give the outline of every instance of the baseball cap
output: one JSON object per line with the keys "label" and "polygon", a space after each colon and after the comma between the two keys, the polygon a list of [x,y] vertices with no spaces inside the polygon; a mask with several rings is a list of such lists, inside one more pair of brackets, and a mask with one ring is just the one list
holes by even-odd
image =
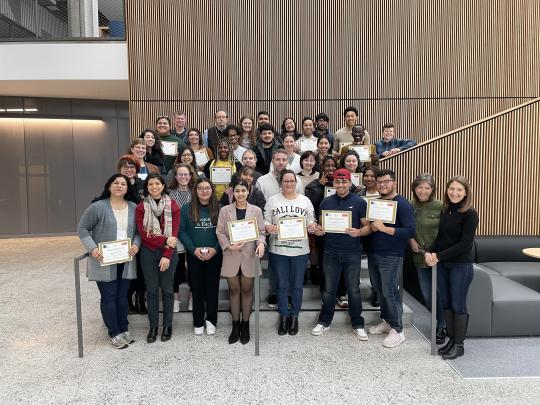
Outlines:
{"label": "baseball cap", "polygon": [[333,178],[334,180],[339,179],[344,179],[351,180],[351,175],[349,171],[346,169],[342,168],[337,170],[333,172]]}

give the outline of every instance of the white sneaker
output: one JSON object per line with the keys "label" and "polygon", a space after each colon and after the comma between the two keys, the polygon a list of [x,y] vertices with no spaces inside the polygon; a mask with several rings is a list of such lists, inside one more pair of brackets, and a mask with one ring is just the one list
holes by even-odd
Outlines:
{"label": "white sneaker", "polygon": [[324,332],[330,328],[330,326],[327,327],[319,323],[311,330],[311,334],[315,336],[319,336],[323,334]]}
{"label": "white sneaker", "polygon": [[215,335],[216,329],[216,328],[210,321],[206,321],[206,334],[209,335]]}
{"label": "white sneaker", "polygon": [[359,328],[357,329],[353,329],[353,331],[359,340],[363,341],[367,341],[368,340],[368,336],[364,328]]}
{"label": "white sneaker", "polygon": [[123,334],[119,334],[111,338],[109,338],[111,345],[117,349],[123,349],[129,346],[128,345],[128,344],[124,338]]}
{"label": "white sneaker", "polygon": [[135,342],[134,338],[133,340],[132,338],[129,331],[126,331],[121,334],[126,342],[126,343],[131,344]]}
{"label": "white sneaker", "polygon": [[180,301],[175,299],[174,302],[173,311],[174,313],[178,313],[180,310]]}
{"label": "white sneaker", "polygon": [[371,334],[385,334],[390,332],[391,328],[386,321],[382,320],[383,321],[378,324],[373,326],[368,327],[368,332]]}
{"label": "white sneaker", "polygon": [[398,333],[395,329],[392,328],[389,333],[387,337],[383,340],[383,346],[387,348],[392,348],[396,347],[400,345],[405,341],[405,337],[403,332]]}
{"label": "white sneaker", "polygon": [[203,335],[204,333],[204,326],[202,327],[194,327],[194,334],[197,335]]}

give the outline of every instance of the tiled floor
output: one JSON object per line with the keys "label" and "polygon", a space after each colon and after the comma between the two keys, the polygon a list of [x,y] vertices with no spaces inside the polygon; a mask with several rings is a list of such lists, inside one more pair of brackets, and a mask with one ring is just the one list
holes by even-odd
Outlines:
{"label": "tiled floor", "polygon": [[131,318],[131,330],[138,341],[126,350],[113,350],[107,342],[98,307],[98,293],[94,283],[82,281],[85,348],[85,358],[77,358],[77,348],[72,267],[72,258],[83,250],[75,237],[0,240],[0,326],[0,404],[23,403],[231,403],[426,403],[492,404],[497,403],[538,403],[540,399],[540,380],[496,380],[464,381],[441,359],[429,356],[429,345],[411,326],[405,329],[407,340],[403,346],[392,351],[381,347],[382,338],[370,336],[369,342],[359,342],[346,326],[340,325],[332,328],[321,337],[313,337],[305,327],[297,337],[279,337],[273,329],[265,325],[261,331],[261,357],[253,357],[253,342],[245,346],[227,344],[228,328],[220,327],[215,337],[194,337],[190,325],[177,325],[171,342],[149,345],[144,342],[147,320],[139,315]]}

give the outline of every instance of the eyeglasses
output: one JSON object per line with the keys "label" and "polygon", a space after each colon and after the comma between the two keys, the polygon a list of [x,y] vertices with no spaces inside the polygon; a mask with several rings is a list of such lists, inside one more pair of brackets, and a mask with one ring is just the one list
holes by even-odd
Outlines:
{"label": "eyeglasses", "polygon": [[384,180],[382,181],[376,181],[377,185],[388,185],[395,180]]}
{"label": "eyeglasses", "polygon": [[197,187],[197,191],[204,192],[211,192],[212,190],[212,188],[210,187]]}
{"label": "eyeglasses", "polygon": [[122,166],[120,167],[127,169],[135,169],[136,167],[135,165],[127,164],[122,164]]}

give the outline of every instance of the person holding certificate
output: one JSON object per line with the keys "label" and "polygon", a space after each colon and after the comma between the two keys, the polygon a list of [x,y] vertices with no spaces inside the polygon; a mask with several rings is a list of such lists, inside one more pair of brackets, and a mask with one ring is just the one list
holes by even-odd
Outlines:
{"label": "person holding certificate", "polygon": [[[296,192],[297,182],[296,174],[292,170],[285,169],[280,172],[279,181],[282,192],[269,198],[266,204],[264,212],[266,230],[270,235],[269,250],[274,269],[277,273],[278,285],[277,294],[278,308],[280,319],[278,331],[278,335],[296,335],[298,331],[298,317],[302,303],[304,275],[309,255],[308,232],[313,233],[316,228],[313,205],[308,198]],[[289,292],[291,296],[291,308],[288,302]]]}
{"label": "person holding certificate", "polygon": [[453,359],[464,355],[464,341],[466,336],[469,316],[466,308],[468,290],[474,275],[473,265],[474,257],[471,251],[474,241],[474,237],[479,221],[478,213],[472,206],[471,188],[467,179],[461,176],[451,177],[447,183],[443,199],[443,208],[440,219],[437,237],[424,256],[428,266],[438,265],[439,276],[437,280],[447,327],[449,340],[447,344],[437,351],[445,359]]}
{"label": "person holding certificate", "polygon": [[146,144],[144,140],[140,138],[136,138],[132,140],[128,153],[135,157],[139,166],[139,171],[138,169],[137,175],[143,182],[149,174],[160,174],[160,171],[158,167],[144,160],[146,156],[147,150]]}
{"label": "person holding certificate", "polygon": [[[410,203],[395,191],[396,175],[391,169],[385,169],[378,172],[376,178],[378,190],[380,194],[380,200],[372,200],[368,203],[378,201],[389,202],[385,205],[379,204],[377,215],[370,216],[369,205],[367,212],[367,219],[372,221],[371,226],[372,231],[368,257],[368,264],[371,280],[379,298],[382,319],[380,323],[367,329],[370,334],[389,334],[383,341],[383,346],[389,348],[397,347],[405,341],[403,330],[402,318],[403,304],[399,289],[405,251],[410,239],[415,236],[415,225],[414,212]],[[386,219],[392,218],[393,222]]]}
{"label": "person holding certificate", "polygon": [[161,289],[163,305],[163,329],[161,337],[162,342],[170,340],[172,333],[173,310],[174,302],[173,283],[177,260],[176,250],[180,216],[178,204],[169,197],[166,185],[162,177],[156,174],[150,174],[145,181],[145,199],[137,205],[136,214],[137,227],[142,240],[141,255],[141,263],[147,289],[147,300],[149,324],[150,328],[147,337],[147,343],[154,343],[157,337],[159,322],[159,290]]}
{"label": "person holding certificate", "polygon": [[362,299],[360,291],[360,276],[362,253],[362,237],[371,233],[370,225],[366,218],[367,203],[362,198],[350,192],[351,180],[351,173],[346,169],[339,169],[333,173],[333,183],[337,193],[325,199],[320,203],[321,220],[317,228],[316,234],[325,235],[324,248],[324,272],[325,282],[322,301],[322,309],[316,326],[312,329],[311,333],[316,336],[320,335],[329,328],[333,318],[335,306],[335,299],[340,276],[342,273],[348,297],[348,309],[354,334],[362,341],[366,341],[368,336],[364,328],[364,319],[362,315]]}
{"label": "person holding certificate", "polygon": [[192,162],[193,166],[195,167],[197,172],[202,172],[204,169],[204,167],[208,161],[214,159],[214,156],[211,149],[203,145],[203,141],[200,130],[196,128],[190,128],[188,131],[188,143],[187,147],[191,148],[194,154],[194,162]]}
{"label": "person holding certificate", "polygon": [[108,179],[100,196],[95,199],[82,215],[77,228],[79,237],[86,250],[90,253],[87,266],[87,276],[89,281],[96,281],[101,296],[100,305],[101,314],[106,327],[111,345],[120,350],[133,342],[128,330],[128,303],[126,298],[131,280],[136,278],[136,261],[131,259],[138,253],[140,242],[140,237],[137,233],[135,222],[136,197],[133,192],[133,188],[128,178],[121,174],[115,174]]}
{"label": "person holding certificate", "polygon": [[378,154],[377,156],[375,145],[371,144],[364,144],[365,137],[366,131],[363,125],[357,124],[353,126],[351,131],[351,135],[353,139],[352,143],[344,146],[341,148],[340,155],[343,156],[347,154],[347,152],[354,150],[358,155],[362,170],[366,166],[377,165],[379,161]]}
{"label": "person holding certificate", "polygon": [[160,138],[164,155],[164,159],[165,171],[167,172],[172,169],[177,155],[181,154],[185,146],[184,142],[178,137],[171,133],[171,122],[169,116],[159,116],[156,120],[156,131]]}
{"label": "person holding certificate", "polygon": [[314,134],[315,128],[315,123],[311,117],[304,117],[302,121],[302,130],[303,134],[298,138],[296,142],[296,146],[300,153],[310,150],[311,151],[317,151],[317,138]]}
{"label": "person holding certificate", "polygon": [[216,330],[218,311],[218,303],[219,283],[222,260],[221,249],[216,234],[216,228],[219,211],[219,206],[215,197],[214,186],[208,179],[198,178],[194,183],[192,201],[181,208],[181,217],[180,240],[184,246],[187,253],[187,262],[191,285],[193,301],[193,322],[195,335],[203,335],[206,326],[206,335],[214,335]]}
{"label": "person holding certificate", "polygon": [[[223,251],[223,261],[221,271],[221,275],[227,279],[229,290],[230,311],[232,318],[232,331],[229,337],[229,344],[236,343],[239,339],[243,345],[250,341],[249,322],[252,306],[253,283],[255,275],[261,274],[260,259],[264,254],[266,243],[264,219],[260,208],[248,203],[249,185],[243,180],[237,180],[233,185],[234,200],[231,204],[223,207],[220,211],[216,231],[217,237]],[[242,313],[242,320],[240,323],[240,309]]]}
{"label": "person holding certificate", "polygon": [[236,173],[241,168],[241,164],[235,161],[231,151],[230,146],[227,140],[223,139],[217,143],[217,158],[210,161],[205,165],[204,172],[205,176],[215,185],[215,197],[219,202],[225,190],[229,185],[232,179],[232,175]]}

